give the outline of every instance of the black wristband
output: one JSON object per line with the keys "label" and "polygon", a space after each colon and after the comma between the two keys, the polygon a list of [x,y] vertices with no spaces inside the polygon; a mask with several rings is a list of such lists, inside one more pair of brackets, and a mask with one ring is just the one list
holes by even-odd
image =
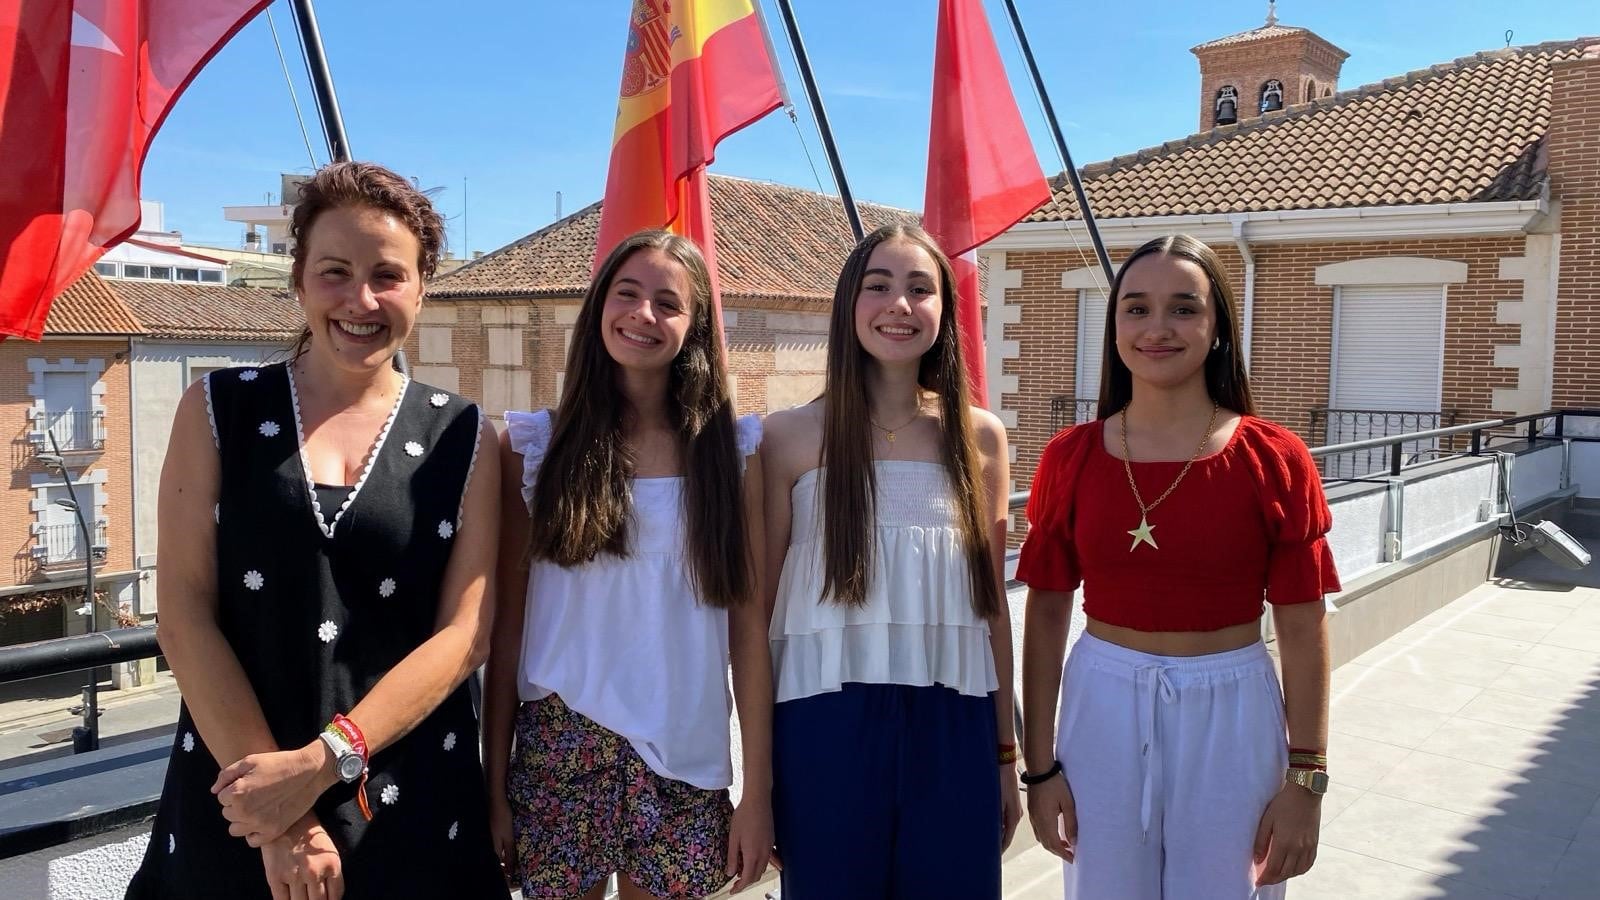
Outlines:
{"label": "black wristband", "polygon": [[1033,774],[1026,772],[1022,773],[1019,777],[1023,785],[1032,786],[1044,783],[1063,771],[1060,761],[1053,761],[1052,766],[1041,774]]}

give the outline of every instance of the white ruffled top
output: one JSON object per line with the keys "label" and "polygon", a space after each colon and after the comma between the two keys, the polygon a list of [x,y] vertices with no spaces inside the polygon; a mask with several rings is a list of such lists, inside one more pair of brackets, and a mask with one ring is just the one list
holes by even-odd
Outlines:
{"label": "white ruffled top", "polygon": [[822,468],[805,472],[792,487],[791,541],[783,566],[769,633],[778,703],[838,690],[847,682],[951,687],[963,694],[981,696],[998,688],[988,624],[972,608],[969,574],[953,493],[942,462],[877,460],[875,560],[870,571],[865,605],[853,608],[823,599]]}
{"label": "white ruffled top", "polygon": [[[692,586],[686,551],[681,476],[632,480],[631,554],[624,558],[605,556],[571,569],[536,560],[530,570],[519,677],[519,698],[527,702],[557,693],[567,706],[627,740],[656,774],[709,790],[731,786],[728,617],[726,611],[700,604]],[[538,471],[550,442],[552,425],[549,412],[506,412],[511,447],[524,457],[522,496],[530,505]],[[762,433],[758,416],[739,418],[736,438],[742,459],[755,452]]]}

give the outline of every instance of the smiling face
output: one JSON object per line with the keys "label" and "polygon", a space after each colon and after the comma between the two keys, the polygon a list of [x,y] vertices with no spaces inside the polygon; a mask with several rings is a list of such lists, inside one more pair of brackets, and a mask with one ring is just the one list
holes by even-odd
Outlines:
{"label": "smiling face", "polygon": [[883,363],[918,363],[938,338],[943,308],[939,266],[926,249],[906,240],[890,240],[878,245],[871,253],[855,305],[855,329],[858,340],[869,355]]}
{"label": "smiling face", "polygon": [[422,304],[422,279],[419,272],[420,246],[418,239],[395,215],[363,206],[340,206],[321,212],[310,229],[296,287],[312,336],[311,351],[339,368],[362,372],[388,365],[411,331]]}
{"label": "smiling face", "polygon": [[1136,259],[1123,274],[1114,313],[1117,352],[1135,381],[1159,388],[1173,388],[1196,378],[1204,379],[1204,365],[1217,336],[1215,303],[1205,271],[1194,262],[1164,253],[1154,253]]}
{"label": "smiling face", "polygon": [[693,296],[690,276],[684,266],[660,249],[646,247],[635,252],[619,266],[607,290],[601,315],[601,337],[607,352],[620,367],[641,371],[654,371],[668,368],[682,348],[691,324]]}

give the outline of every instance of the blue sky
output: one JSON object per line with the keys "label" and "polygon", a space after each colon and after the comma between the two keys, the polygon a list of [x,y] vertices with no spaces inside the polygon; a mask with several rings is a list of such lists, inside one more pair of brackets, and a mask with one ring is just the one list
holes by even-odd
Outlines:
{"label": "blue sky", "polygon": [[[493,250],[554,220],[559,190],[567,214],[602,195],[630,0],[455,0],[318,0],[318,16],[353,152],[419,179],[448,218],[451,250]],[[1076,163],[1085,164],[1185,136],[1196,129],[1198,68],[1190,46],[1262,24],[1265,0],[1142,0],[1112,4],[1069,0],[1016,0]],[[222,219],[221,206],[259,203],[278,187],[278,173],[311,171],[265,14],[247,25],[193,82],[154,141],[144,172],[143,196],[166,205],[166,225],[193,241],[239,246],[243,227]],[[918,209],[923,195],[936,0],[793,0],[853,192],[860,199]],[[1508,28],[1516,45],[1600,35],[1600,5],[1567,0],[1453,0],[1289,2],[1277,7],[1280,22],[1309,28],[1348,52],[1339,87],[1349,88],[1505,44]],[[780,111],[723,142],[713,171],[816,188],[809,154],[827,192],[834,190],[773,0],[762,0],[798,114],[798,128]],[[999,0],[985,3],[1046,173],[1061,169]],[[271,7],[319,163],[327,160],[285,0]]]}

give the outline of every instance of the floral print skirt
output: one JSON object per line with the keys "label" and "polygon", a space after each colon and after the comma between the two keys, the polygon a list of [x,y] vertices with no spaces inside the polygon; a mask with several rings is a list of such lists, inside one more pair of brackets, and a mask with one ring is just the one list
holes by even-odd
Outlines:
{"label": "floral print skirt", "polygon": [[520,705],[516,721],[516,746],[512,756],[508,785],[520,879],[525,900],[570,900],[617,872],[654,896],[668,898],[701,898],[719,891],[731,880],[724,873],[732,807],[727,790],[707,791],[653,772],[627,740],[566,706],[557,695]]}

